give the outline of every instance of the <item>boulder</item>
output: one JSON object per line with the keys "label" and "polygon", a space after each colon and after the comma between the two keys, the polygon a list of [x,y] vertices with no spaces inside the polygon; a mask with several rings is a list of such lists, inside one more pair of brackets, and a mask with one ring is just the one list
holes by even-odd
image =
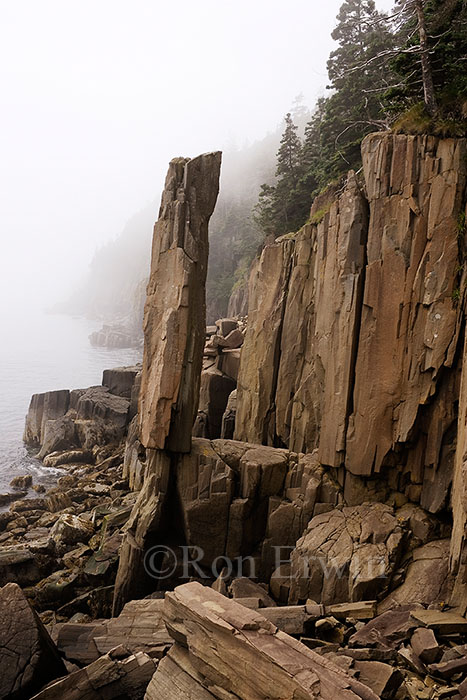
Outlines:
{"label": "boulder", "polygon": [[268,595],[267,591],[264,587],[252,580],[245,577],[240,577],[238,578],[234,578],[229,588],[229,591],[234,599],[249,598],[254,598],[258,599],[264,608],[275,607],[276,605],[275,601]]}
{"label": "boulder", "polygon": [[221,354],[217,358],[217,368],[225,375],[237,383],[239,373],[241,354],[241,349],[224,349]]}
{"label": "boulder", "polygon": [[379,598],[389,589],[392,576],[398,564],[404,542],[404,531],[389,506],[375,503],[337,509],[314,517],[310,522],[307,529],[291,554],[291,580],[290,603],[309,598],[325,604]]}
{"label": "boulder", "polygon": [[22,490],[30,488],[32,485],[33,479],[32,475],[23,475],[14,477],[10,483],[10,486],[15,489]]}
{"label": "boulder", "polygon": [[0,587],[10,582],[14,582],[23,587],[31,585],[38,581],[41,577],[41,573],[35,556],[28,549],[8,548],[4,547],[0,549]]}
{"label": "boulder", "polygon": [[223,318],[216,321],[216,325],[218,332],[219,336],[226,338],[234,331],[238,328],[238,321],[234,318]]}
{"label": "boulder", "polygon": [[59,517],[51,531],[51,537],[57,542],[66,545],[74,545],[80,543],[86,543],[94,533],[94,527],[90,521],[78,516],[70,514],[64,514]]}
{"label": "boulder", "polygon": [[235,388],[231,393],[228,398],[226,407],[222,418],[221,433],[220,437],[227,440],[233,439],[235,428],[237,397],[237,392]]}
{"label": "boulder", "polygon": [[403,676],[400,671],[385,663],[374,661],[356,661],[354,666],[359,680],[371,689],[382,700],[390,700],[394,697],[402,682]]}
{"label": "boulder", "polygon": [[77,446],[77,439],[75,427],[75,423],[71,416],[65,415],[64,417],[54,420],[47,420],[42,431],[42,445],[37,457],[42,459],[51,453],[59,450],[64,451]]}
{"label": "boulder", "polygon": [[411,638],[411,646],[414,652],[423,663],[427,664],[431,664],[438,660],[442,652],[432,629],[421,627],[415,630]]}
{"label": "boulder", "polygon": [[57,678],[66,674],[66,669],[55,646],[41,621],[31,607],[18,585],[10,583],[0,589],[0,618],[2,622],[0,626],[0,697],[12,700],[27,700],[44,685]]}
{"label": "boulder", "polygon": [[163,619],[163,600],[144,599],[132,601],[126,604],[118,617],[87,624],[65,623],[59,626],[56,638],[57,647],[67,660],[79,664],[89,664],[118,645],[122,645],[133,654],[139,651],[147,653],[153,658],[161,658],[165,652],[172,644],[172,640],[167,631]]}
{"label": "boulder", "polygon": [[428,605],[444,601],[449,599],[452,582],[449,576],[449,556],[450,540],[437,540],[414,550],[412,554],[412,560],[407,569],[404,582],[387,596],[380,604],[378,610],[382,612],[402,604],[418,603]]}
{"label": "boulder", "polygon": [[372,647],[384,651],[395,649],[403,642],[409,639],[413,630],[418,626],[416,622],[411,616],[414,606],[407,605],[388,611],[378,616],[366,624],[351,636],[349,642],[350,646],[363,647]]}

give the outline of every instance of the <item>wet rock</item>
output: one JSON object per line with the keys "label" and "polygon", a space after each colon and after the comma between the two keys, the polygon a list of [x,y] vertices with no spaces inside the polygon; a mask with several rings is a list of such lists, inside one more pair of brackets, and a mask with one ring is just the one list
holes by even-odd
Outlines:
{"label": "wet rock", "polygon": [[33,479],[31,475],[25,475],[21,476],[14,477],[10,483],[10,486],[16,489],[22,490],[30,488],[32,485]]}
{"label": "wet rock", "polygon": [[72,504],[72,500],[68,492],[58,492],[56,493],[49,493],[45,499],[46,505],[48,510],[53,513],[59,512],[71,506]]}
{"label": "wet rock", "polygon": [[15,501],[18,497],[25,496],[26,496],[26,492],[22,493],[24,494],[20,494],[16,493],[6,493],[0,494],[0,506],[4,506],[9,504],[13,501]]}
{"label": "wet rock", "polygon": [[27,700],[45,684],[65,674],[66,670],[57,650],[43,625],[29,604],[19,587],[12,582],[0,589],[0,618],[2,622],[0,626],[0,697],[15,700]]}
{"label": "wet rock", "polygon": [[83,463],[86,464],[91,464],[94,462],[92,450],[77,449],[75,450],[71,450],[48,454],[43,460],[44,466],[51,467],[57,467],[62,465]]}
{"label": "wet rock", "polygon": [[34,589],[28,589],[28,595],[33,601],[35,608],[42,611],[51,608],[55,609],[67,601],[71,600],[75,595],[75,590],[79,583],[79,576],[78,572],[67,570],[57,570],[49,576],[35,584]]}
{"label": "wet rock", "polygon": [[0,548],[0,587],[10,582],[14,582],[23,587],[30,585],[38,581],[41,577],[40,570],[34,555],[26,549],[4,548]]}

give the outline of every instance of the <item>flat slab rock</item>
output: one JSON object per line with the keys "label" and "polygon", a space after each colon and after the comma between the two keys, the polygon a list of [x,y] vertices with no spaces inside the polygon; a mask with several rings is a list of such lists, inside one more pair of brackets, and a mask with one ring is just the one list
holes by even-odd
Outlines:
{"label": "flat slab rock", "polygon": [[156,662],[143,652],[139,652],[134,655],[129,654],[123,647],[118,647],[110,653],[100,658],[85,668],[78,670],[51,684],[32,698],[32,700],[93,700],[121,700],[126,697],[132,700],[142,698],[148,684],[156,669]]}
{"label": "flat slab rock", "polygon": [[[146,700],[157,700],[168,697],[178,700],[217,698],[221,700],[253,700],[266,697],[270,700],[315,700],[319,698],[326,700],[352,700],[357,698],[376,700],[378,696],[366,686],[348,675],[345,671],[278,629],[258,612],[246,608],[197,582],[193,582],[180,586],[166,596],[164,613],[168,629],[176,641],[168,656],[169,661],[165,661],[153,678],[146,694]],[[171,675],[177,679],[177,688],[173,695],[161,695],[160,687],[167,687],[167,668],[172,665]]]}
{"label": "flat slab rock", "polygon": [[45,684],[65,674],[66,670],[57,650],[44,626],[29,604],[26,598],[17,584],[8,582],[0,591],[0,698],[8,698],[12,700],[27,700]]}
{"label": "flat slab rock", "polygon": [[68,661],[80,664],[90,664],[101,656],[117,646],[122,645],[133,654],[139,651],[147,653],[153,658],[161,658],[164,653],[173,642],[168,633],[162,617],[164,601],[157,599],[144,599],[128,602],[118,617],[99,622],[78,624],[70,622],[57,626],[54,634],[58,649]]}

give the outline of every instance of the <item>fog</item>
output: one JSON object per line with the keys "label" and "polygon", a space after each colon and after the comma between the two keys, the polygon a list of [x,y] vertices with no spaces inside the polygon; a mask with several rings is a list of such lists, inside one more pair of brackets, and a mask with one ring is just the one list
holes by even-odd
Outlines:
{"label": "fog", "polygon": [[[307,0],[215,0],[179,0],[175,3],[146,0],[24,0],[0,1],[0,91],[2,126],[0,133],[0,220],[1,242],[0,312],[53,303],[67,296],[84,273],[97,247],[119,234],[126,221],[150,201],[158,199],[169,159],[178,155],[193,156],[216,148],[227,152],[264,136],[275,128],[300,92],[310,108],[327,87],[326,60],[334,45],[330,37],[341,0],[322,2]],[[391,1],[377,1],[378,9],[390,9]]]}

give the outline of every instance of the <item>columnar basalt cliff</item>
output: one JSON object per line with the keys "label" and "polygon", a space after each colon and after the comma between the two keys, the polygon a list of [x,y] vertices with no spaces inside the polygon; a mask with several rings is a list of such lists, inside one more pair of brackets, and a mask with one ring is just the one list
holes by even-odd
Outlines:
{"label": "columnar basalt cliff", "polygon": [[348,503],[361,503],[367,494],[359,477],[376,477],[391,490],[399,491],[436,513],[448,504],[454,454],[463,329],[462,286],[462,232],[458,226],[465,209],[466,169],[466,140],[372,133],[362,144],[364,182],[360,185],[352,172],[342,189],[314,202],[309,223],[297,235],[284,237],[265,249],[251,276],[249,320],[238,380],[236,438],[309,452],[317,447],[320,463],[338,469]]}
{"label": "columnar basalt cliff", "polygon": [[[33,396],[24,436],[49,466],[66,465],[70,472],[45,497],[14,503],[0,516],[1,542],[19,536],[21,544],[0,556],[0,585],[12,580],[25,588],[14,595],[28,613],[25,594],[44,617],[59,615],[44,650],[73,664],[71,674],[58,678],[61,666],[39,680],[37,700],[57,697],[113,697],[238,700],[299,698],[467,698],[467,422],[465,220],[467,197],[466,140],[373,133],[363,143],[363,175],[352,173],[314,200],[308,225],[267,245],[250,272],[248,321],[228,318],[205,328],[205,292],[209,221],[218,193],[221,153],[171,161],[154,234],[151,275],[145,309],[143,366],[105,371],[102,386]],[[0,650],[0,660],[20,651],[27,666],[35,655],[16,637]],[[11,585],[0,590],[7,630],[12,626]],[[13,676],[18,688],[30,681]]]}

